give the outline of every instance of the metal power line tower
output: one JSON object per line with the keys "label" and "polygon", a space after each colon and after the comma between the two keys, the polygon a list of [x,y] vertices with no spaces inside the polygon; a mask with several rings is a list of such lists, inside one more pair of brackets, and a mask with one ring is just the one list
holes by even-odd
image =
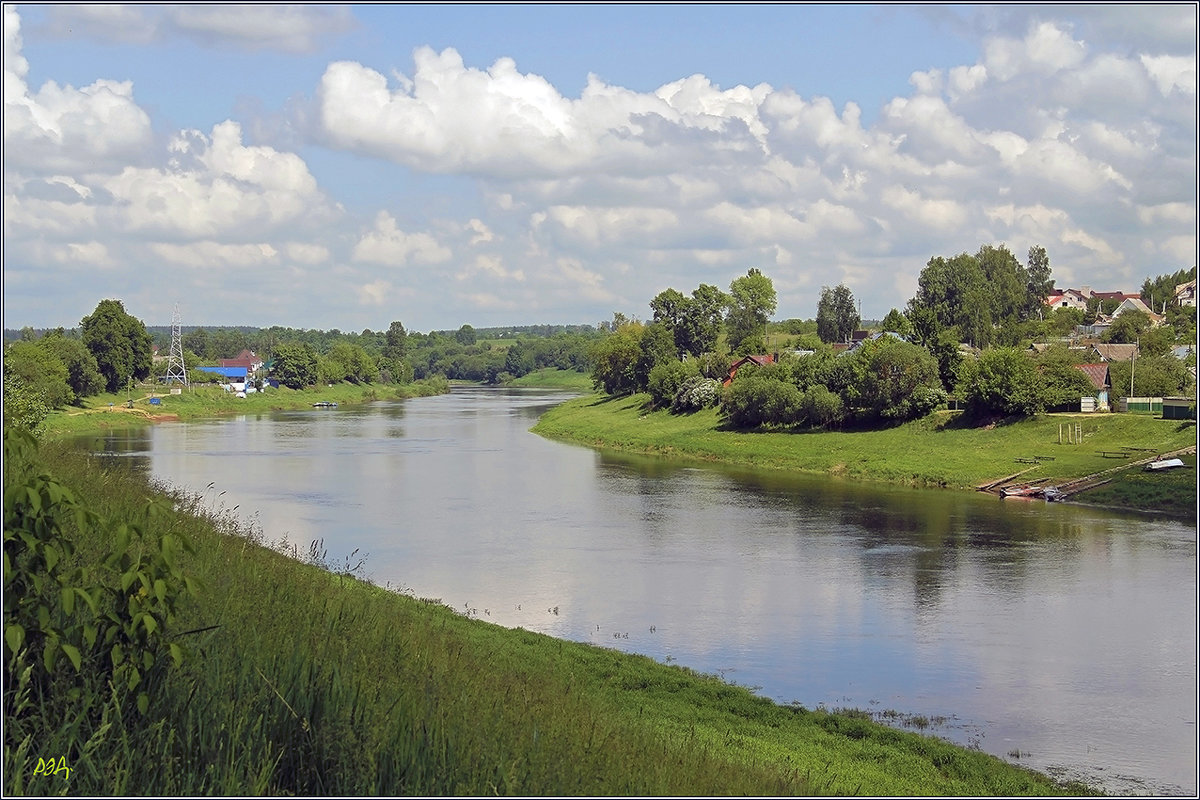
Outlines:
{"label": "metal power line tower", "polygon": [[172,323],[172,336],[167,370],[164,379],[165,383],[179,382],[185,387],[189,385],[186,366],[184,361],[181,334],[181,314],[177,303],[174,308]]}

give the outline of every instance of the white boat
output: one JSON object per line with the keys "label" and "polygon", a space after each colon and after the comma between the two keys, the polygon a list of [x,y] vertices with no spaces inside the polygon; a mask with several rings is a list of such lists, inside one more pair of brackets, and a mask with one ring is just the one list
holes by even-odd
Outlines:
{"label": "white boat", "polygon": [[1172,458],[1168,459],[1162,459],[1145,464],[1145,471],[1156,471],[1185,466],[1182,460],[1178,458]]}

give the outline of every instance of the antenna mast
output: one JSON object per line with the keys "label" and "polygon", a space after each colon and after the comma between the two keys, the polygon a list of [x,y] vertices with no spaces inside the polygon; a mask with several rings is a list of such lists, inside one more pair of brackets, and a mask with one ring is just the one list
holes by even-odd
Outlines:
{"label": "antenna mast", "polygon": [[167,371],[164,377],[164,383],[180,382],[184,387],[189,386],[186,366],[184,361],[181,334],[181,313],[177,303],[173,310],[172,329],[172,336]]}

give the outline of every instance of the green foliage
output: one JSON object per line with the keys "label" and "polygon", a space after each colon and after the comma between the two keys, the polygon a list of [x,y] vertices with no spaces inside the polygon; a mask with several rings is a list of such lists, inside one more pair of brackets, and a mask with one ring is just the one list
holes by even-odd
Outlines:
{"label": "green foliage", "polygon": [[299,389],[315,383],[318,379],[318,368],[317,356],[307,344],[299,343],[282,343],[275,349],[272,375],[282,385],[292,389]]}
{"label": "green foliage", "polygon": [[659,361],[651,370],[648,377],[647,390],[651,397],[652,403],[658,407],[664,407],[672,404],[676,397],[682,384],[689,378],[697,375],[697,368],[690,363],[686,364],[674,359]]}
{"label": "green foliage", "polygon": [[1033,415],[1045,409],[1045,395],[1041,378],[1031,358],[1023,352],[1015,348],[994,348],[985,351],[969,370],[965,380],[966,398],[969,409],[978,414]]}
{"label": "green foliage", "polygon": [[892,308],[881,322],[881,330],[895,332],[907,339],[912,335],[913,331],[911,322],[896,308]]}
{"label": "green foliage", "polygon": [[671,404],[671,412],[676,413],[690,413],[715,406],[720,402],[722,389],[720,381],[701,375],[693,375],[682,382],[679,386]]}
{"label": "green foliage", "polygon": [[732,384],[725,390],[720,409],[731,426],[745,429],[766,426],[790,426],[800,421],[802,412],[802,395],[792,382],[780,379],[779,370],[773,365],[759,368],[748,365],[740,369]]}
{"label": "green foliage", "polygon": [[475,330],[470,324],[463,324],[455,334],[455,339],[460,345],[469,346],[475,344],[477,339]]}
{"label": "green foliage", "polygon": [[736,355],[763,353],[767,321],[776,309],[776,293],[771,280],[756,268],[750,268],[747,275],[734,279],[731,283],[726,321],[728,338],[731,352]]}
{"label": "green foliage", "polygon": [[[172,663],[180,666],[187,652],[168,637],[181,599],[196,589],[193,580],[182,572],[179,559],[192,548],[187,540],[163,526],[164,510],[155,504],[145,507],[144,521],[108,524],[78,500],[71,490],[36,466],[36,442],[25,432],[5,428],[4,531],[5,716],[28,714],[33,708],[55,706],[61,714],[67,710],[57,704],[78,699],[85,690],[129,699],[143,715],[148,710],[151,695]],[[105,529],[105,547],[95,565],[79,566],[70,532]],[[74,673],[61,670],[59,656],[65,656]]]}
{"label": "green foliage", "polygon": [[[634,367],[635,388],[640,391],[648,388],[651,372],[657,365],[676,360],[674,338],[664,323],[655,322],[642,326],[638,354]],[[668,398],[673,395],[673,390]]]}
{"label": "green foliage", "polygon": [[[1113,362],[1109,364],[1110,379],[1112,386],[1110,392],[1110,403],[1117,404],[1122,399],[1129,396],[1146,397],[1187,396],[1195,390],[1185,362],[1171,355],[1138,357],[1134,361]],[[1130,375],[1132,371],[1133,377],[1133,391],[1130,395]]]}
{"label": "green foliage", "polygon": [[850,335],[859,327],[860,319],[853,295],[843,283],[832,289],[823,285],[816,315],[817,333],[822,342],[828,343],[849,341]]}
{"label": "green foliage", "polygon": [[1062,337],[1069,335],[1078,326],[1084,324],[1085,315],[1083,310],[1066,307],[1059,307],[1054,309],[1048,318],[1046,332],[1051,335]]}
{"label": "green foliage", "polygon": [[861,376],[857,381],[857,402],[852,411],[859,421],[870,424],[880,421],[902,421],[923,416],[947,400],[940,380],[937,362],[925,349],[891,337],[885,336],[865,343],[855,352],[844,358],[852,360],[858,366]]}
{"label": "green foliage", "polygon": [[9,361],[5,360],[3,367],[3,425],[5,432],[11,427],[22,429],[36,436],[42,432],[44,422],[50,413],[50,409],[38,392],[32,389],[17,375],[11,371]]}
{"label": "green foliage", "polygon": [[1101,337],[1102,342],[1113,343],[1135,343],[1145,331],[1149,329],[1151,321],[1147,314],[1135,309],[1126,311],[1115,318]]}
{"label": "green foliage", "polygon": [[104,387],[104,380],[100,373],[95,358],[80,339],[66,336],[61,328],[44,336],[40,342],[42,346],[54,353],[67,369],[67,383],[77,403],[81,398],[97,395]]}
{"label": "green foliage", "polygon": [[58,408],[74,401],[75,397],[68,383],[68,369],[53,351],[36,341],[19,341],[9,344],[5,349],[4,370],[16,376],[49,407]]}
{"label": "green foliage", "polygon": [[121,301],[108,299],[100,301],[92,314],[82,319],[80,324],[82,341],[94,357],[99,371],[104,380],[105,391],[115,392],[125,387],[129,379],[142,380],[150,374],[152,363],[152,342],[144,324],[139,320],[126,313]]}
{"label": "green foliage", "polygon": [[1036,365],[1041,377],[1044,407],[1048,410],[1060,409],[1078,411],[1081,397],[1095,396],[1096,390],[1088,376],[1076,367],[1080,360],[1075,354],[1063,347],[1049,349],[1040,356]]}
{"label": "green foliage", "polygon": [[1195,268],[1187,269],[1182,269],[1172,273],[1159,275],[1153,278],[1146,277],[1140,289],[1140,298],[1154,311],[1161,313],[1165,304],[1168,308],[1179,305],[1175,302],[1175,291],[1178,285],[1188,282],[1196,277]]}
{"label": "green foliage", "polygon": [[635,368],[637,360],[641,353],[642,324],[638,323],[626,323],[616,328],[612,333],[593,344],[589,355],[592,365],[592,377],[596,386],[611,395],[625,394],[635,391],[638,385]]}

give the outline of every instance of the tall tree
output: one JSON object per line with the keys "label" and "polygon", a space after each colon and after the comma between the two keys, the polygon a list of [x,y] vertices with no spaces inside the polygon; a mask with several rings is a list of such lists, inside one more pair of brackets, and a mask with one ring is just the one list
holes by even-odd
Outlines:
{"label": "tall tree", "polygon": [[1026,271],[1028,277],[1026,289],[1026,300],[1024,312],[1024,319],[1041,318],[1046,300],[1054,286],[1049,258],[1045,248],[1039,245],[1031,247],[1028,252]]}
{"label": "tall tree", "polygon": [[385,345],[383,349],[384,356],[395,361],[402,359],[408,352],[408,336],[403,325],[400,321],[392,321],[385,335]]}
{"label": "tall tree", "polygon": [[47,334],[41,341],[41,345],[56,355],[67,369],[67,382],[77,403],[84,397],[98,394],[104,387],[104,380],[99,371],[98,365],[90,350],[78,339],[66,337],[61,329]]}
{"label": "tall tree", "polygon": [[130,379],[141,380],[150,374],[152,363],[151,339],[143,323],[125,312],[122,301],[107,299],[100,301],[93,313],[81,320],[81,337],[84,344],[92,353],[105,383],[105,389],[110,392],[119,391]]}
{"label": "tall tree", "polygon": [[650,304],[653,314],[653,322],[663,325],[670,334],[673,340],[677,356],[682,356],[686,349],[685,345],[686,333],[683,323],[691,301],[679,291],[671,288],[662,291],[651,300]]}
{"label": "tall tree", "polygon": [[749,268],[747,275],[735,279],[731,282],[729,308],[726,320],[731,352],[740,353],[762,352],[765,346],[765,335],[767,322],[776,309],[776,293],[771,280],[756,268]]}
{"label": "tall tree", "polygon": [[318,363],[316,354],[307,344],[292,342],[285,342],[278,345],[275,350],[275,359],[271,375],[287,388],[298,389],[314,384],[317,379],[317,369]]}
{"label": "tall tree", "polygon": [[697,356],[714,352],[721,331],[723,316],[728,303],[728,297],[717,286],[701,283],[692,293],[691,300],[685,307],[684,314],[676,333],[677,343],[681,344],[681,351]]}
{"label": "tall tree", "polygon": [[861,322],[852,292],[843,283],[832,289],[823,285],[818,305],[816,321],[818,335],[823,342],[828,343],[848,341],[850,336],[858,327]]}

